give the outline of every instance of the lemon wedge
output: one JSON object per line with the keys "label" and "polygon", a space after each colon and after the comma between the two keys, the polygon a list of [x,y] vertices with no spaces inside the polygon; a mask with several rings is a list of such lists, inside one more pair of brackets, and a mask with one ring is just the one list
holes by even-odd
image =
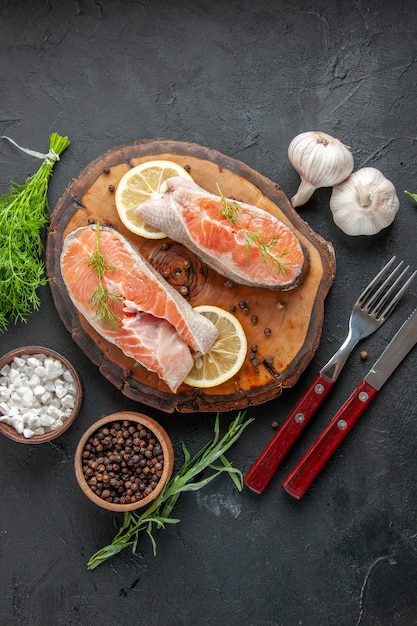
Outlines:
{"label": "lemon wedge", "polygon": [[206,388],[213,387],[225,382],[231,378],[239,371],[243,364],[247,353],[247,339],[242,326],[235,316],[219,307],[208,305],[201,305],[193,309],[208,318],[217,327],[219,334],[217,340],[206,354],[196,356],[193,367],[184,382],[189,385],[200,388]]}
{"label": "lemon wedge", "polygon": [[161,198],[166,190],[164,184],[167,179],[173,176],[179,176],[192,180],[190,174],[180,165],[175,162],[166,160],[152,160],[140,164],[127,171],[122,177],[116,189],[115,198],[116,209],[122,222],[131,232],[149,239],[160,239],[166,237],[164,233],[146,223],[140,216],[135,213],[135,209],[142,203],[148,200]]}

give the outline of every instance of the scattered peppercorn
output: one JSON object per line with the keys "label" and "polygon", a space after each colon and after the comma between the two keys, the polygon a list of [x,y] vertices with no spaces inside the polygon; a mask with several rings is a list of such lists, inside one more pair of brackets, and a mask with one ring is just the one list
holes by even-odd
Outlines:
{"label": "scattered peppercorn", "polygon": [[269,337],[270,335],[271,337],[271,329],[269,328],[265,328],[264,332],[265,336]]}
{"label": "scattered peppercorn", "polygon": [[184,166],[184,170],[188,172],[192,171],[191,170],[191,166],[187,164]]}
{"label": "scattered peppercorn", "polygon": [[271,427],[275,429],[278,428],[279,424],[276,420],[272,421],[271,426]]}
{"label": "scattered peppercorn", "polygon": [[104,500],[118,504],[128,504],[142,500],[155,489],[162,475],[164,463],[164,457],[161,445],[152,432],[140,424],[125,420],[121,422],[113,422],[99,429],[88,439],[82,454],[82,470],[86,481],[92,491]]}
{"label": "scattered peppercorn", "polygon": [[110,168],[108,167],[104,167],[103,169],[103,173],[106,175],[108,175],[110,172]]}
{"label": "scattered peppercorn", "polygon": [[362,360],[366,360],[368,357],[368,352],[363,350],[363,351],[360,352],[360,357]]}
{"label": "scattered peppercorn", "polygon": [[111,183],[108,187],[108,189],[111,193],[115,191],[115,186],[112,184]]}
{"label": "scattered peppercorn", "polygon": [[232,313],[236,312],[236,305],[232,304],[229,308],[230,312],[234,312]]}
{"label": "scattered peppercorn", "polygon": [[255,324],[258,322],[258,318],[257,315],[253,314],[251,317],[251,322]]}

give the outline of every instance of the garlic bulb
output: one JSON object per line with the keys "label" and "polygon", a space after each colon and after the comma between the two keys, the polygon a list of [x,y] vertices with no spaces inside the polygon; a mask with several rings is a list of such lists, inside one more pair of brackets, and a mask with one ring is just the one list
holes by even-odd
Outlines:
{"label": "garlic bulb", "polygon": [[350,149],[335,138],[322,132],[309,131],[297,135],[291,142],[288,149],[288,158],[301,177],[301,182],[297,192],[291,201],[294,207],[301,206],[307,202],[315,190],[321,187],[328,187],[336,185],[344,180],[351,174],[354,164],[353,157]]}
{"label": "garlic bulb", "polygon": [[333,188],[330,200],[330,208],[332,212],[334,221],[339,228],[348,235],[356,236],[361,235],[374,235],[392,223],[399,208],[399,202],[394,185],[378,170],[372,167],[365,167],[353,173],[344,181]]}

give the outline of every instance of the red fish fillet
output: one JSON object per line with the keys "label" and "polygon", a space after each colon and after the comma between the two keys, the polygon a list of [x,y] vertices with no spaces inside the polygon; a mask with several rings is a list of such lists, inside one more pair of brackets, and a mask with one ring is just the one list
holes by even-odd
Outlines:
{"label": "red fish fillet", "polygon": [[[150,371],[155,372],[175,393],[193,366],[192,350],[204,353],[211,347],[218,335],[217,329],[207,318],[195,312],[189,303],[149,264],[129,241],[113,229],[93,225],[76,229],[65,238],[61,259],[61,271],[70,296],[76,307],[100,335],[117,346],[128,356],[134,359]],[[109,302],[115,315],[116,324],[102,324],[90,299],[98,285],[97,275],[88,263],[96,249],[98,235],[99,249],[107,264],[102,283],[107,291],[118,296]]]}
{"label": "red fish fillet", "polygon": [[302,280],[308,265],[307,253],[295,234],[285,224],[263,209],[209,193],[192,181],[179,177],[172,177],[166,181],[167,192],[162,199],[150,200],[138,206],[136,212],[148,223],[159,229],[173,239],[183,244],[219,273],[237,283],[257,287],[284,290],[292,289]]}

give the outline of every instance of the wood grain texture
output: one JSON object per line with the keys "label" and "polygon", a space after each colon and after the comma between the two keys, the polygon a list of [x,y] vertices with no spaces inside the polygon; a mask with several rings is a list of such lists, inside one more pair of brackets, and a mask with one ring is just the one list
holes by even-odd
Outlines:
{"label": "wood grain texture", "polygon": [[[314,232],[293,209],[280,187],[243,163],[208,148],[195,144],[162,139],[140,141],[113,149],[92,162],[68,186],[51,215],[46,248],[47,273],[56,308],[65,326],[90,360],[100,368],[101,373],[127,397],[167,412],[222,411],[236,410],[268,401],[279,395],[284,387],[293,386],[312,358],[320,340],[324,314],[324,301],[335,277],[335,257],[332,245]],[[234,378],[215,388],[200,391],[183,384],[175,395],[156,375],[137,365],[117,348],[99,336],[73,306],[61,277],[60,260],[63,241],[70,231],[93,221],[113,226],[133,243],[143,255],[193,306],[209,304],[227,309],[236,304],[236,315],[244,327],[249,346],[256,345],[259,364],[255,366],[248,353],[244,366]],[[114,190],[123,174],[132,166],[155,158],[172,160],[188,168],[195,182],[214,194],[218,183],[226,196],[263,208],[291,227],[307,250],[309,257],[309,270],[302,284],[292,290],[280,292],[231,284],[181,245],[169,240],[146,240],[129,232],[119,220],[114,201]],[[245,302],[249,312],[244,313],[239,302]],[[263,361],[272,356],[272,367]],[[252,315],[257,315],[257,322],[252,321]],[[270,335],[265,334],[265,329],[271,329]]]}

